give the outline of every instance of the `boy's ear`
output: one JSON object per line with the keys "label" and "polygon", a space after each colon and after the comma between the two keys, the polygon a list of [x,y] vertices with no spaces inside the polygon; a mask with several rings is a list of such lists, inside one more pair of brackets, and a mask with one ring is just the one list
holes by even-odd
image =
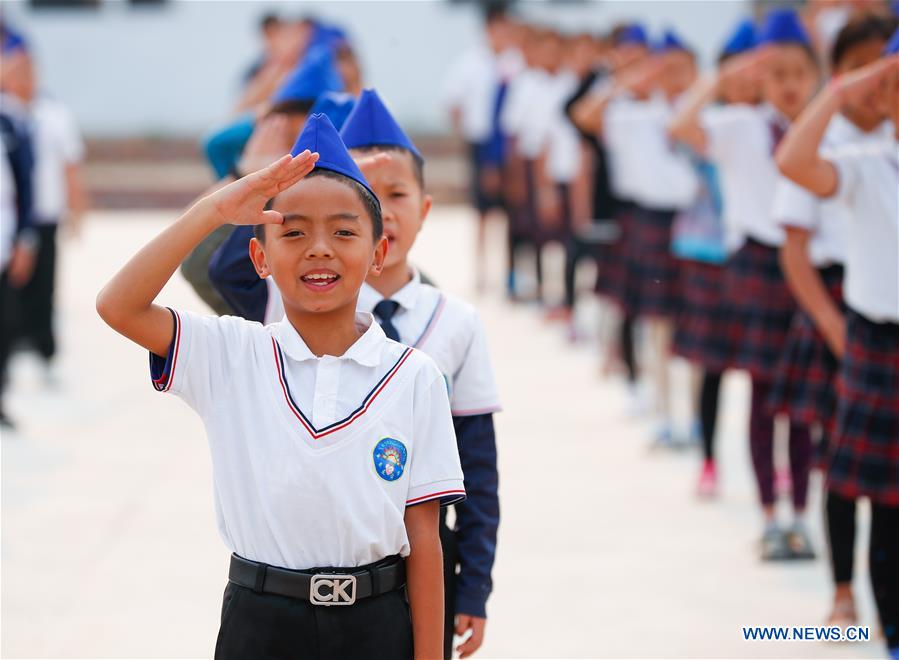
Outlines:
{"label": "boy's ear", "polygon": [[427,217],[432,207],[433,201],[433,197],[429,194],[424,194],[422,200],[421,213],[420,215],[422,224]]}
{"label": "boy's ear", "polygon": [[260,279],[264,279],[272,274],[267,264],[263,244],[257,238],[252,237],[249,246],[249,255],[252,261],[256,271]]}
{"label": "boy's ear", "polygon": [[386,258],[389,247],[388,239],[382,235],[375,246],[373,257],[369,271],[369,275],[375,276],[380,275]]}

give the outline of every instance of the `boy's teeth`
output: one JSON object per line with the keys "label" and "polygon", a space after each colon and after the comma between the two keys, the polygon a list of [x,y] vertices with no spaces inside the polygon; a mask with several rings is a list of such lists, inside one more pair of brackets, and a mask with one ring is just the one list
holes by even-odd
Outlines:
{"label": "boy's teeth", "polygon": [[320,280],[329,279],[333,279],[336,275],[326,274],[311,274],[306,276],[305,275],[305,279],[315,279]]}

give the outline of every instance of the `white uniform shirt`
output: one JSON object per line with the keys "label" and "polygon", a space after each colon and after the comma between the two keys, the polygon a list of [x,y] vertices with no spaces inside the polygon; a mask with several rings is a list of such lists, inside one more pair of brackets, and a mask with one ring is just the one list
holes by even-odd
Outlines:
{"label": "white uniform shirt", "polygon": [[537,71],[530,88],[530,95],[523,101],[524,105],[517,145],[520,152],[523,157],[530,160],[536,159],[541,155],[549,140],[558,96],[560,81],[557,77],[541,69]]}
{"label": "white uniform shirt", "polygon": [[[472,306],[421,281],[419,273],[415,271],[412,280],[390,298],[400,304],[391,321],[404,344],[420,349],[433,359],[443,374],[450,397],[452,416],[467,416],[492,413],[502,410],[490,360],[486,336],[478,313]],[[266,324],[284,316],[283,303],[280,294],[272,278],[268,278],[269,300],[265,318]],[[361,312],[371,313],[377,304],[385,298],[365,282],[360,291],[357,308]]]}
{"label": "white uniform shirt", "polygon": [[448,107],[458,107],[461,112],[461,126],[465,139],[472,143],[480,143],[489,139],[492,131],[494,106],[500,82],[500,74],[496,56],[486,44],[479,44],[463,54],[452,67],[445,82],[442,97],[444,105]]}
{"label": "white uniform shirt", "polygon": [[646,209],[657,210],[677,210],[686,208],[695,202],[699,189],[699,181],[694,168],[686,154],[675,150],[667,135],[667,125],[671,112],[671,105],[660,96],[646,101],[632,101],[616,106],[612,112],[607,113],[606,134],[610,136],[616,147],[616,166],[623,167],[623,173],[626,178],[630,199]]}
{"label": "white uniform shirt", "polygon": [[405,507],[437,498],[446,504],[464,498],[463,479],[443,377],[432,360],[423,353],[387,339],[370,314],[357,314],[357,327],[365,333],[341,357],[315,357],[288,320],[266,326],[236,317],[216,317],[174,312],[176,332],[167,362],[151,356],[151,370],[157,390],[175,393],[199,413],[206,428],[212,457],[215,504],[219,533],[230,551],[248,559],[297,570],[320,566],[356,567],[396,554],[409,555],[410,547],[404,523]]}
{"label": "white uniform shirt", "polygon": [[67,210],[67,191],[65,171],[67,166],[80,162],[84,155],[84,145],[72,115],[59,101],[40,95],[30,107],[34,136],[35,165],[34,176],[34,216],[36,224],[49,224],[58,222]]}
{"label": "white uniform shirt", "polygon": [[724,208],[723,213],[727,248],[733,250],[740,246],[746,236],[772,247],[778,247],[783,243],[785,235],[782,226],[774,219],[772,206],[778,174],[773,157],[773,135],[772,124],[779,123],[784,130],[786,123],[771,106],[730,105],[708,108],[700,117],[707,136],[708,156],[718,167]]}
{"label": "white uniform shirt", "polygon": [[565,112],[565,103],[574,93],[578,86],[578,78],[573,72],[565,70],[559,73],[556,78],[554,88],[555,97],[546,140],[547,155],[546,164],[546,173],[551,180],[561,183],[571,183],[583,168],[580,135]]}
{"label": "white uniform shirt", "polygon": [[[631,148],[630,137],[626,132],[617,129],[621,121],[626,121],[627,117],[633,110],[639,102],[626,96],[620,96],[612,99],[606,107],[603,116],[603,122],[604,128],[602,138],[607,150],[607,157],[609,168],[609,183],[616,198],[633,202],[637,193],[635,183],[639,174],[635,173],[640,164],[639,153]],[[602,85],[610,85],[609,80],[603,80]]]}
{"label": "white uniform shirt", "polygon": [[860,145],[848,145],[824,154],[838,169],[839,183],[836,198],[849,206],[851,221],[849,233],[844,292],[848,306],[875,322],[899,323],[899,142],[895,138],[888,142]]}
{"label": "white uniform shirt", "polygon": [[544,72],[533,68],[525,68],[516,75],[509,82],[505,100],[500,111],[499,121],[502,132],[507,136],[519,138],[523,130],[525,118],[529,105],[534,97],[539,93],[539,82]]}
{"label": "white uniform shirt", "polygon": [[[493,413],[502,410],[490,360],[486,336],[478,313],[471,305],[432,286],[422,283],[416,271],[411,281],[391,297],[399,306],[391,320],[403,343],[422,350],[433,359],[444,376],[450,396],[452,414],[459,417]],[[366,282],[361,288],[358,303],[359,311],[371,312],[385,298]]]}
{"label": "white uniform shirt", "polygon": [[[811,261],[816,267],[824,267],[831,264],[841,264],[845,262],[849,231],[850,210],[841,199],[821,199],[781,175],[778,179],[772,214],[781,225],[801,228],[810,232],[809,253]],[[868,143],[889,140],[893,131],[892,124],[886,122],[876,130],[866,133],[842,115],[836,114],[829,124],[821,145],[821,151],[831,150],[846,144]]]}

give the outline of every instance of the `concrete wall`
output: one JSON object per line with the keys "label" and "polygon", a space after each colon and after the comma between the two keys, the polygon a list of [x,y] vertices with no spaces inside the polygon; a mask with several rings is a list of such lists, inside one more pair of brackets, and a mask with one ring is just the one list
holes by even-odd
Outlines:
{"label": "concrete wall", "polygon": [[[270,9],[289,14],[312,13],[347,27],[359,49],[369,83],[379,88],[410,131],[444,133],[448,125],[436,99],[443,75],[458,52],[479,38],[479,17],[473,5],[431,0],[401,2],[380,0],[286,3],[171,0],[159,6],[135,7],[119,0],[102,0],[96,10],[33,9],[26,1],[3,1],[5,19],[28,35],[36,50],[46,88],[71,106],[86,134],[96,137],[154,136],[192,137],[227,117],[238,90],[239,75],[257,54],[256,20]],[[521,3],[521,12],[537,21],[572,29],[605,29],[616,20],[639,18],[658,28],[671,24],[693,43],[707,61],[720,44],[728,27],[750,6],[742,0],[620,1],[551,4],[537,1]]]}

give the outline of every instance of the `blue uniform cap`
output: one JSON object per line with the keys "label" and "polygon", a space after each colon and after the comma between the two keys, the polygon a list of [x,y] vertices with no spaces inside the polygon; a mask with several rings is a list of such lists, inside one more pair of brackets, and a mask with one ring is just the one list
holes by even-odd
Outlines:
{"label": "blue uniform cap", "polygon": [[310,114],[323,114],[327,116],[338,131],[341,129],[355,104],[356,100],[351,94],[344,92],[324,92],[316,101],[310,110]]}
{"label": "blue uniform cap", "polygon": [[397,123],[374,89],[366,89],[362,93],[358,101],[346,121],[341,132],[341,137],[348,148],[358,148],[376,145],[391,145],[407,149],[418,157],[423,158],[411,140]]}
{"label": "blue uniform cap", "polygon": [[796,12],[790,9],[776,9],[768,13],[759,32],[758,39],[758,44],[786,44],[795,43],[807,46],[811,45],[811,41]]}
{"label": "blue uniform cap", "polygon": [[287,101],[314,101],[325,92],[343,90],[344,85],[334,65],[333,54],[329,48],[323,47],[317,47],[309,50],[304,57],[271,98],[272,103],[279,103]]}
{"label": "blue uniform cap", "polygon": [[757,30],[753,21],[747,18],[741,21],[736,27],[725,43],[721,53],[727,55],[733,55],[745,52],[753,49],[757,42]]}
{"label": "blue uniform cap", "polygon": [[363,186],[378,200],[361,171],[353,160],[336,129],[325,114],[313,114],[307,120],[290,153],[295,156],[308,149],[319,154],[319,159],[315,164],[315,169],[323,169],[338,173],[355,181]]}
{"label": "blue uniform cap", "polygon": [[649,43],[647,32],[644,26],[638,23],[634,23],[627,26],[619,35],[617,41],[617,45],[625,45],[630,44],[647,46]]}
{"label": "blue uniform cap", "polygon": [[333,50],[348,41],[347,35],[341,28],[334,26],[316,22],[311,40],[311,47],[322,46],[327,46]]}
{"label": "blue uniform cap", "polygon": [[2,54],[9,54],[16,50],[27,52],[27,43],[23,36],[9,29],[4,27],[2,33]]}
{"label": "blue uniform cap", "polygon": [[675,51],[682,51],[689,52],[690,50],[682,39],[671,29],[667,29],[660,40],[654,45],[653,50],[658,53],[663,53]]}
{"label": "blue uniform cap", "polygon": [[897,29],[892,36],[889,41],[886,45],[884,49],[884,55],[894,55],[899,53],[899,29]]}

